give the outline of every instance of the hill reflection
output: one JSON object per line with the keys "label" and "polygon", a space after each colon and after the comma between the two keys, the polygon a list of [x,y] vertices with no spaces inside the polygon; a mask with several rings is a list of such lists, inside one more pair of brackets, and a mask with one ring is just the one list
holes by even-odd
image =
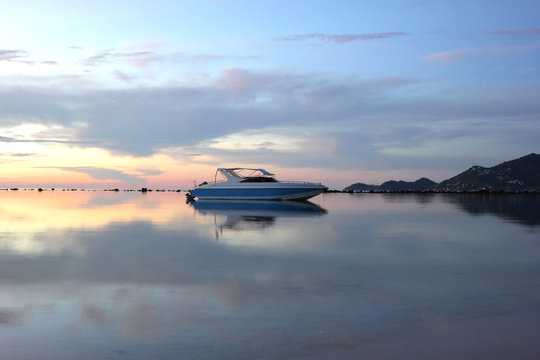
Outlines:
{"label": "hill reflection", "polygon": [[398,193],[381,193],[380,196],[384,197],[386,202],[396,204],[409,202],[411,199],[420,204],[425,205],[439,201],[445,203],[454,205],[460,210],[466,213],[474,216],[485,215],[494,215],[509,221],[528,226],[535,227],[540,225],[540,195],[523,193],[516,194],[502,193]]}
{"label": "hill reflection", "polygon": [[444,200],[457,206],[462,210],[472,215],[492,214],[510,221],[529,226],[540,226],[540,195],[534,194],[498,194],[494,193],[482,194],[468,194],[454,194],[447,196],[443,196]]}

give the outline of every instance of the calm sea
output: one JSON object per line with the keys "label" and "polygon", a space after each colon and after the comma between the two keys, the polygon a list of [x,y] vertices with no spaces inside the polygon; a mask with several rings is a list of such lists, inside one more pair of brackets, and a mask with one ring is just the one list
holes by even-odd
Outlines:
{"label": "calm sea", "polygon": [[20,191],[0,191],[0,358],[4,359],[481,359],[539,359],[540,351],[540,197],[533,195],[379,194],[322,194],[309,203],[205,202],[186,204],[183,193]]}

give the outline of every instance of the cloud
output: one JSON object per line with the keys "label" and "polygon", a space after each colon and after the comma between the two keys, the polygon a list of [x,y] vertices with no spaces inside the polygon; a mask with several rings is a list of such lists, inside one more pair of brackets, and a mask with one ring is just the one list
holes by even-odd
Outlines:
{"label": "cloud", "polygon": [[[91,56],[81,59],[78,64],[95,67],[120,62],[129,62],[138,67],[143,68],[153,63],[168,62],[179,62],[200,63],[224,60],[256,60],[261,58],[259,56],[251,55],[240,56],[235,55],[204,53],[199,54],[176,51],[178,52],[161,53],[153,50],[130,51],[137,44],[128,44],[128,51],[112,48],[102,50]],[[27,52],[23,50],[0,49],[0,61],[20,62],[33,65],[37,62],[25,59],[29,57]],[[59,65],[58,61],[52,60],[39,61],[40,64],[49,65]],[[125,81],[126,77],[125,73],[116,70],[117,77]],[[79,50],[84,48],[78,47],[69,47],[72,49]],[[156,46],[145,45],[146,47],[155,48]]]}
{"label": "cloud", "polygon": [[425,56],[424,59],[429,62],[439,62],[444,64],[448,64],[469,59],[475,55],[475,51],[471,49],[459,49],[455,50],[447,51],[436,53],[430,54]]}
{"label": "cloud", "polygon": [[[178,147],[191,148],[188,152],[194,160],[209,152],[198,146],[204,142],[247,130],[256,130],[282,126],[317,128],[334,127],[375,111],[372,107],[389,93],[414,84],[414,80],[396,76],[362,80],[349,79],[333,80],[314,75],[283,72],[255,72],[240,68],[225,68],[220,77],[209,83],[197,86],[147,88],[142,91],[135,89],[111,90],[90,90],[75,92],[53,92],[37,89],[12,89],[3,92],[1,88],[0,105],[4,112],[2,120],[5,124],[16,124],[22,119],[29,119],[42,124],[54,124],[64,128],[64,132],[72,137],[52,140],[49,135],[40,139],[23,139],[4,135],[1,140],[9,142],[64,142],[83,147],[88,146],[104,148],[116,153],[138,156],[149,156],[163,149]],[[270,153],[277,153],[267,137],[258,140],[252,148]],[[75,122],[85,123],[85,126],[76,126]]]}
{"label": "cloud", "polygon": [[540,48],[540,44],[536,43],[535,44],[515,45],[506,46],[488,47],[466,48],[434,53],[424,56],[424,59],[429,62],[437,62],[443,64],[451,64],[468,60],[475,58],[484,58],[516,55],[538,50]]}
{"label": "cloud", "polygon": [[[222,163],[233,164],[247,163],[256,164],[276,164],[287,167],[319,167],[324,166],[341,167],[340,160],[332,160],[332,153],[336,145],[335,131],[328,129],[321,131],[314,130],[308,131],[297,126],[292,132],[286,126],[279,129],[270,128],[246,131],[222,138],[201,142],[197,147],[201,153],[213,159],[219,159]],[[256,140],[263,137],[270,138],[276,140],[271,142],[260,142]],[[235,139],[231,144],[230,138]],[[241,142],[236,142],[237,138]]]}
{"label": "cloud", "polygon": [[20,324],[24,317],[24,311],[23,311],[19,309],[14,309],[8,308],[2,307],[4,308],[0,308],[0,325],[5,326],[21,325]]}
{"label": "cloud", "polygon": [[257,145],[258,150],[265,150],[271,148],[276,145],[274,142],[268,141],[263,142],[258,144]]}
{"label": "cloud", "polygon": [[120,181],[132,186],[137,186],[145,184],[146,180],[138,176],[130,174],[127,174],[119,170],[106,168],[92,167],[54,167],[61,170],[68,171],[83,173],[97,180]]}
{"label": "cloud", "polygon": [[0,142],[11,143],[47,143],[70,144],[77,144],[81,145],[85,144],[89,144],[82,141],[74,140],[49,139],[24,139],[2,136],[0,136]]}
{"label": "cloud", "polygon": [[540,28],[530,28],[526,29],[503,29],[499,30],[485,31],[486,34],[495,35],[501,35],[514,36],[516,37],[521,36],[540,35]]}
{"label": "cloud", "polygon": [[0,49],[0,61],[4,61],[17,62],[25,63],[31,65],[35,63],[34,61],[24,60],[23,59],[27,58],[28,54],[25,50],[20,50]]}
{"label": "cloud", "polygon": [[0,156],[15,157],[32,157],[37,155],[39,154],[33,153],[0,153]]}
{"label": "cloud", "polygon": [[165,54],[161,55],[160,59],[163,60],[176,62],[177,61],[185,61],[195,63],[208,62],[212,61],[225,60],[255,60],[260,59],[260,56],[249,55],[245,56],[236,56],[221,54],[212,54],[208,53],[204,54],[191,54],[183,52],[173,52],[175,53]]}
{"label": "cloud", "polygon": [[119,79],[126,83],[131,84],[134,78],[128,75],[124,72],[119,70],[115,70],[117,71],[114,71],[114,75]]}
{"label": "cloud", "polygon": [[240,59],[259,59],[259,56],[236,56],[221,54],[213,54],[209,53],[197,54],[182,52],[160,53],[152,51],[121,51],[117,49],[106,49],[94,55],[82,60],[83,64],[91,66],[97,66],[118,61],[130,61],[136,65],[141,67],[145,67],[149,64],[159,62],[188,62],[197,63],[222,60],[231,59],[239,60]]}
{"label": "cloud", "polygon": [[381,32],[377,33],[351,34],[323,34],[319,33],[297,34],[274,38],[274,41],[301,42],[313,40],[332,42],[339,44],[356,41],[376,40],[407,36],[411,34],[404,32]]}
{"label": "cloud", "polygon": [[159,175],[163,174],[163,171],[155,169],[136,169],[136,171],[140,173],[144,176],[152,176]]}
{"label": "cloud", "polygon": [[152,52],[146,51],[124,52],[121,52],[115,49],[108,49],[100,52],[99,53],[88,58],[83,61],[84,64],[92,66],[96,66],[116,60],[131,60],[144,63],[152,59],[156,55]]}
{"label": "cloud", "polygon": [[26,57],[27,56],[27,52],[22,50],[16,50],[0,49],[0,61],[10,61],[19,60]]}
{"label": "cloud", "polygon": [[[385,168],[398,164],[397,158],[384,150],[418,147],[429,142],[454,142],[461,137],[473,142],[482,127],[493,129],[490,133],[494,139],[505,135],[527,154],[535,146],[533,140],[523,141],[525,134],[531,139],[540,135],[537,123],[540,105],[535,97],[534,83],[528,91],[523,84],[515,88],[505,86],[441,88],[437,89],[417,79],[395,76],[368,79],[350,78],[330,78],[312,74],[277,71],[257,72],[239,68],[227,68],[216,78],[199,85],[112,90],[81,89],[77,92],[52,92],[48,89],[1,89],[2,124],[12,125],[25,118],[46,125],[57,124],[68,136],[59,140],[80,147],[89,146],[103,148],[115,153],[143,156],[180,149],[178,154],[196,162],[275,163],[285,166],[306,166],[335,168],[368,167]],[[140,170],[136,175],[98,171],[93,168],[80,168],[77,170],[97,177],[106,175],[110,177],[134,176],[133,181],[153,173]],[[37,139],[20,139],[4,133],[0,140],[9,142],[56,141],[50,132]],[[257,134],[248,140],[239,135],[227,146],[221,146],[224,138],[237,134]],[[503,124],[519,124],[510,131]],[[400,166],[407,166],[402,156]]]}

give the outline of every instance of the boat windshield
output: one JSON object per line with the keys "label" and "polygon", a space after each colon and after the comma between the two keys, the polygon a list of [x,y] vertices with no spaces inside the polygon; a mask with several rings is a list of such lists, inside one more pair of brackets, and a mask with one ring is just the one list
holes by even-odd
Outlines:
{"label": "boat windshield", "polygon": [[245,183],[264,182],[277,182],[277,180],[276,179],[272,177],[258,176],[254,176],[250,177],[246,177],[243,181],[242,179],[241,183]]}

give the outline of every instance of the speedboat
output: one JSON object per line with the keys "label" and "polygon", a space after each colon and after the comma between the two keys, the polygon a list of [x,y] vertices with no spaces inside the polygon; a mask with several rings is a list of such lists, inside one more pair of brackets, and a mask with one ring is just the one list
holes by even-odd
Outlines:
{"label": "speedboat", "polygon": [[[204,182],[191,191],[190,197],[200,200],[305,200],[315,196],[328,189],[327,187],[319,183],[315,183],[292,181],[277,181],[273,174],[263,169],[245,168],[218,168],[213,182],[208,183]],[[224,175],[225,181],[217,181],[218,174]]]}

